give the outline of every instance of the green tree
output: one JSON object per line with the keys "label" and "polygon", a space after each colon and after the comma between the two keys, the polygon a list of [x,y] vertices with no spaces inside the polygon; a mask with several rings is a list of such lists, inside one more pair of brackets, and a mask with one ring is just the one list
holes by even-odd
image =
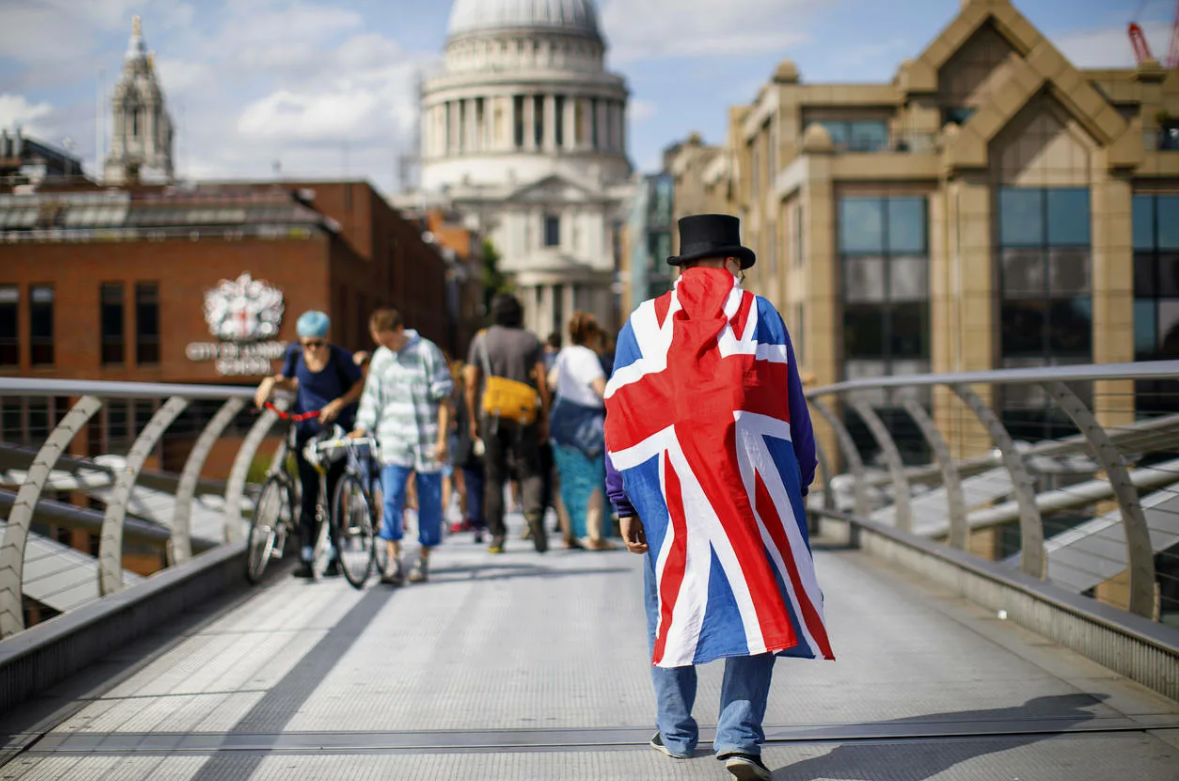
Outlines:
{"label": "green tree", "polygon": [[484,239],[482,248],[483,252],[483,267],[482,272],[483,296],[485,311],[489,312],[492,298],[500,292],[511,292],[513,288],[507,276],[499,270],[498,266],[501,256],[490,239]]}

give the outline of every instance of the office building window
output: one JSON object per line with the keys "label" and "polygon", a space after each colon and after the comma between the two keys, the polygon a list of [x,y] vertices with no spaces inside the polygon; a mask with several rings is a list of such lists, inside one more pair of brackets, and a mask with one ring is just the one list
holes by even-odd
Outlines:
{"label": "office building window", "polygon": [[560,217],[553,215],[546,215],[544,218],[544,247],[560,247]]}
{"label": "office building window", "polygon": [[32,365],[52,365],[54,361],[54,287],[47,285],[39,285],[30,287],[30,354]]}
{"label": "office building window", "polygon": [[19,315],[20,292],[18,287],[12,286],[0,287],[0,366],[18,366],[20,358]]}
{"label": "office building window", "polygon": [[[1132,207],[1134,266],[1134,343],[1135,361],[1147,361],[1179,358],[1179,194],[1141,194],[1133,196]],[[1151,381],[1136,382],[1136,408],[1139,414],[1161,414],[1173,409],[1175,400],[1179,395],[1179,380]]]}
{"label": "office building window", "polygon": [[[840,200],[838,237],[842,278],[843,370],[846,380],[929,372],[930,360],[928,219],[925,197],[845,197]],[[901,405],[907,393],[927,405],[931,402],[926,391],[899,390],[861,394],[863,399],[873,405],[894,433],[906,461],[919,462],[928,457],[919,431]],[[879,449],[865,424],[853,410],[845,412],[849,429],[867,460]]]}
{"label": "office building window", "polygon": [[[1032,367],[1088,363],[1092,361],[1092,330],[1090,196],[1088,188],[1060,188],[1056,189],[1003,187],[998,192],[998,225],[999,329],[1001,365],[1006,368]],[[1002,393],[1002,415],[1014,438],[1033,441],[1067,435],[1075,428],[1037,387],[1005,389]]]}
{"label": "office building window", "polygon": [[160,361],[160,326],[158,282],[136,283],[135,293],[136,319],[136,357],[138,365],[157,365]]}
{"label": "office building window", "polygon": [[125,359],[124,298],[124,283],[102,283],[100,290],[101,363],[105,365],[122,365]]}
{"label": "office building window", "polygon": [[869,120],[847,121],[820,120],[820,124],[828,131],[836,150],[856,152],[875,152],[888,148],[889,142],[888,122],[884,120]]}

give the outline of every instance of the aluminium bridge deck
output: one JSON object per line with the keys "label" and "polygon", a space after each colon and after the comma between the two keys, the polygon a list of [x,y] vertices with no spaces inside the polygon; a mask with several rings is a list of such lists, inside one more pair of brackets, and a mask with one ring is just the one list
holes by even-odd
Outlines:
{"label": "aluminium bridge deck", "polygon": [[[285,577],[128,648],[98,667],[0,719],[10,752],[0,755],[0,780],[81,779],[206,781],[280,779],[720,779],[728,777],[702,746],[695,760],[673,761],[646,748],[654,717],[639,592],[641,558],[621,552],[532,554],[519,540],[498,558],[456,536],[437,552],[431,582],[395,590],[373,585],[359,593],[340,580],[311,584]],[[838,662],[779,661],[768,713],[766,758],[776,778],[912,781],[960,779],[1179,780],[1179,706],[1062,648],[858,553],[819,550],[817,564]],[[703,667],[696,714],[702,725],[715,724],[721,666]]]}

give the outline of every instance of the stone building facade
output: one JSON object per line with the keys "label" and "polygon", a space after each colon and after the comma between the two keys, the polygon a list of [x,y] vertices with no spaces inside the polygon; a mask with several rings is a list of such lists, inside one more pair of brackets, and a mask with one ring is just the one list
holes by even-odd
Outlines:
{"label": "stone building facade", "polygon": [[[1151,61],[1131,70],[1077,69],[1006,0],[967,0],[942,33],[883,84],[807,84],[792,62],[783,62],[750,105],[731,109],[728,137],[699,165],[699,152],[685,147],[678,162],[676,203],[695,202],[742,217],[745,242],[759,254],[748,284],[780,307],[792,331],[800,363],[821,385],[858,377],[1179,357],[1179,283],[1171,280],[1179,249],[1179,75]],[[992,398],[1017,440],[1052,436],[1060,419],[1042,393],[1005,393]],[[991,445],[948,393],[926,399],[961,455]],[[1103,383],[1098,414],[1108,423],[1122,422],[1149,407],[1152,389],[1130,383]],[[878,393],[869,400],[884,411],[899,407],[899,395]]]}

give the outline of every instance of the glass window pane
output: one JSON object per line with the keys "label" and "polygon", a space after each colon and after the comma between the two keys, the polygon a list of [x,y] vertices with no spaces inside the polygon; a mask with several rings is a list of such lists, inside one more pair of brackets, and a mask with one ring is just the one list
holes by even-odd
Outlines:
{"label": "glass window pane", "polygon": [[891,301],[898,302],[924,301],[929,299],[929,261],[923,257],[894,257],[889,259],[889,297]]}
{"label": "glass window pane", "polygon": [[859,198],[852,197],[840,199],[840,251],[846,253],[862,253],[881,254],[884,249],[884,200],[879,198]]}
{"label": "glass window pane", "polygon": [[845,308],[843,322],[844,332],[843,336],[845,358],[878,358],[884,356],[884,310],[878,307],[864,306],[849,306]]}
{"label": "glass window pane", "polygon": [[1092,302],[1090,296],[1077,296],[1071,299],[1053,301],[1051,305],[1048,348],[1051,355],[1090,356],[1092,351]]}
{"label": "glass window pane", "polygon": [[821,121],[820,123],[828,132],[835,148],[846,148],[850,140],[850,136],[848,123],[844,122],[830,121]]}
{"label": "glass window pane", "polygon": [[905,254],[925,254],[927,245],[926,210],[924,198],[892,198],[887,201],[888,209],[888,248],[891,252]]}
{"label": "glass window pane", "polygon": [[1179,300],[1171,299],[1163,299],[1158,302],[1158,328],[1159,346],[1155,358],[1162,359],[1179,357]]}
{"label": "glass window pane", "polygon": [[1058,297],[1086,293],[1090,291],[1090,254],[1088,250],[1074,249],[1051,249],[1049,253],[1049,292],[1052,297]]}
{"label": "glass window pane", "polygon": [[1153,360],[1158,346],[1157,304],[1154,299],[1140,299],[1134,300],[1134,338],[1135,360]]}
{"label": "glass window pane", "polygon": [[[882,360],[849,360],[845,362],[844,375],[845,380],[870,379],[877,379],[888,375],[888,364]],[[848,399],[852,401],[864,401],[875,407],[883,406],[888,398],[885,390],[880,388],[872,388],[853,392],[848,394]]]}
{"label": "glass window pane", "polygon": [[1004,357],[1037,356],[1043,355],[1045,344],[1044,332],[1046,327],[1047,304],[1042,300],[1031,300],[1027,301],[1004,301],[1001,306],[1001,352]]}
{"label": "glass window pane", "polygon": [[1179,195],[1157,195],[1156,209],[1158,248],[1163,249],[1179,250]]}
{"label": "glass window pane", "polygon": [[1090,242],[1090,226],[1091,222],[1090,193],[1089,188],[1062,188],[1047,190],[1048,243],[1054,246],[1088,246]]}
{"label": "glass window pane", "polygon": [[1154,230],[1154,197],[1150,195],[1134,195],[1132,199],[1133,245],[1135,250],[1148,250],[1153,248],[1155,243]]}
{"label": "glass window pane", "polygon": [[1045,294],[1044,264],[1043,253],[1039,250],[1017,250],[1007,249],[1002,251],[1002,289],[1004,298],[1039,298]]}
{"label": "glass window pane", "polygon": [[873,152],[886,148],[888,144],[888,131],[887,122],[876,120],[870,121],[858,121],[850,123],[851,138],[850,143],[850,149],[854,151]]}
{"label": "glass window pane", "polygon": [[1137,297],[1151,297],[1157,295],[1156,264],[1152,253],[1135,253],[1134,260],[1134,292]]}
{"label": "glass window pane", "polygon": [[1001,188],[999,195],[1000,240],[1002,247],[1040,245],[1044,242],[1044,230],[1042,214],[1042,191],[1034,189]]}
{"label": "glass window pane", "polygon": [[883,302],[886,298],[885,273],[885,260],[879,257],[849,257],[844,259],[844,286],[845,300],[850,303]]}
{"label": "glass window pane", "polygon": [[1157,261],[1157,291],[1156,295],[1166,297],[1179,296],[1179,253],[1172,252],[1168,253],[1159,253]]}
{"label": "glass window pane", "polygon": [[890,326],[890,356],[896,358],[924,358],[928,356],[929,333],[928,320],[928,305],[924,303],[911,303],[894,306]]}

